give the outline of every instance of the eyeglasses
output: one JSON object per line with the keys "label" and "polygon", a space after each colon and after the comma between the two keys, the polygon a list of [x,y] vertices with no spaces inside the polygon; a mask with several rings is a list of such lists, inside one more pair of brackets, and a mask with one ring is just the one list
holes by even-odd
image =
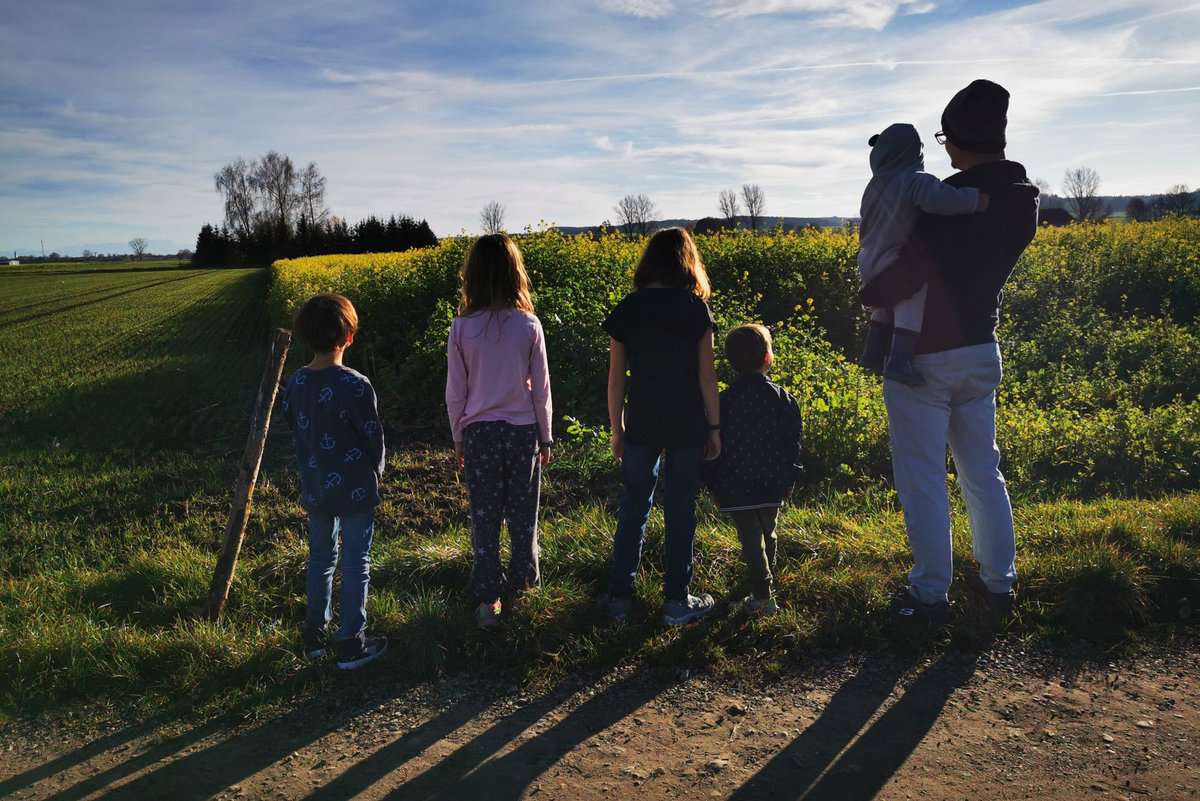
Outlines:
{"label": "eyeglasses", "polygon": [[949,138],[946,133],[942,131],[939,131],[934,134],[935,139],[939,145],[945,145]]}

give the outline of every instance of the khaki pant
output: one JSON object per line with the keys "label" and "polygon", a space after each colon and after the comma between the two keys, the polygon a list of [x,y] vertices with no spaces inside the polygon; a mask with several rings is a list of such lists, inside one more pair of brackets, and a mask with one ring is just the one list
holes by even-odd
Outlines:
{"label": "khaki pant", "polygon": [[748,510],[736,511],[730,513],[738,533],[743,556],[747,569],[747,576],[753,594],[756,599],[765,600],[772,596],[772,577],[777,551],[777,537],[775,532],[779,510],[778,506]]}

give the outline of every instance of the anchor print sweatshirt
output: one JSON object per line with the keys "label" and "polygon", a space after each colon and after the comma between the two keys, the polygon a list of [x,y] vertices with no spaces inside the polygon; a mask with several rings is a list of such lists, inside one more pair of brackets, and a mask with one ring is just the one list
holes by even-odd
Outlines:
{"label": "anchor print sweatshirt", "polygon": [[383,473],[385,452],[383,428],[378,413],[375,391],[366,376],[344,366],[337,365],[318,370],[302,367],[289,378],[282,394],[282,410],[293,433],[301,488],[301,502],[307,511],[338,515],[365,512],[380,504],[379,483]]}

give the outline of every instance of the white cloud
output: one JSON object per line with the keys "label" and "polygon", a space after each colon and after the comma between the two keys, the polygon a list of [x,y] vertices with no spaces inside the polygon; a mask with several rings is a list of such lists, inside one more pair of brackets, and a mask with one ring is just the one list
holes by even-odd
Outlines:
{"label": "white cloud", "polygon": [[833,27],[863,28],[882,31],[898,13],[924,14],[935,10],[935,4],[922,0],[712,0],[707,10],[709,14],[721,17],[739,17],[787,13],[813,15],[818,24]]}
{"label": "white cloud", "polygon": [[674,8],[672,0],[600,0],[601,7],[609,12],[643,18],[654,19],[664,17],[673,12]]}

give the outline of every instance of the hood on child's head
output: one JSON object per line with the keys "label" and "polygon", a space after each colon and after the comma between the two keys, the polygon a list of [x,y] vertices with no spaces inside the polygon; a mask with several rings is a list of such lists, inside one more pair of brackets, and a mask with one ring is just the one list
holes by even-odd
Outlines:
{"label": "hood on child's head", "polygon": [[879,134],[872,136],[869,142],[872,148],[870,156],[870,164],[874,175],[896,171],[924,171],[923,145],[916,129],[911,124],[897,123],[888,126]]}

